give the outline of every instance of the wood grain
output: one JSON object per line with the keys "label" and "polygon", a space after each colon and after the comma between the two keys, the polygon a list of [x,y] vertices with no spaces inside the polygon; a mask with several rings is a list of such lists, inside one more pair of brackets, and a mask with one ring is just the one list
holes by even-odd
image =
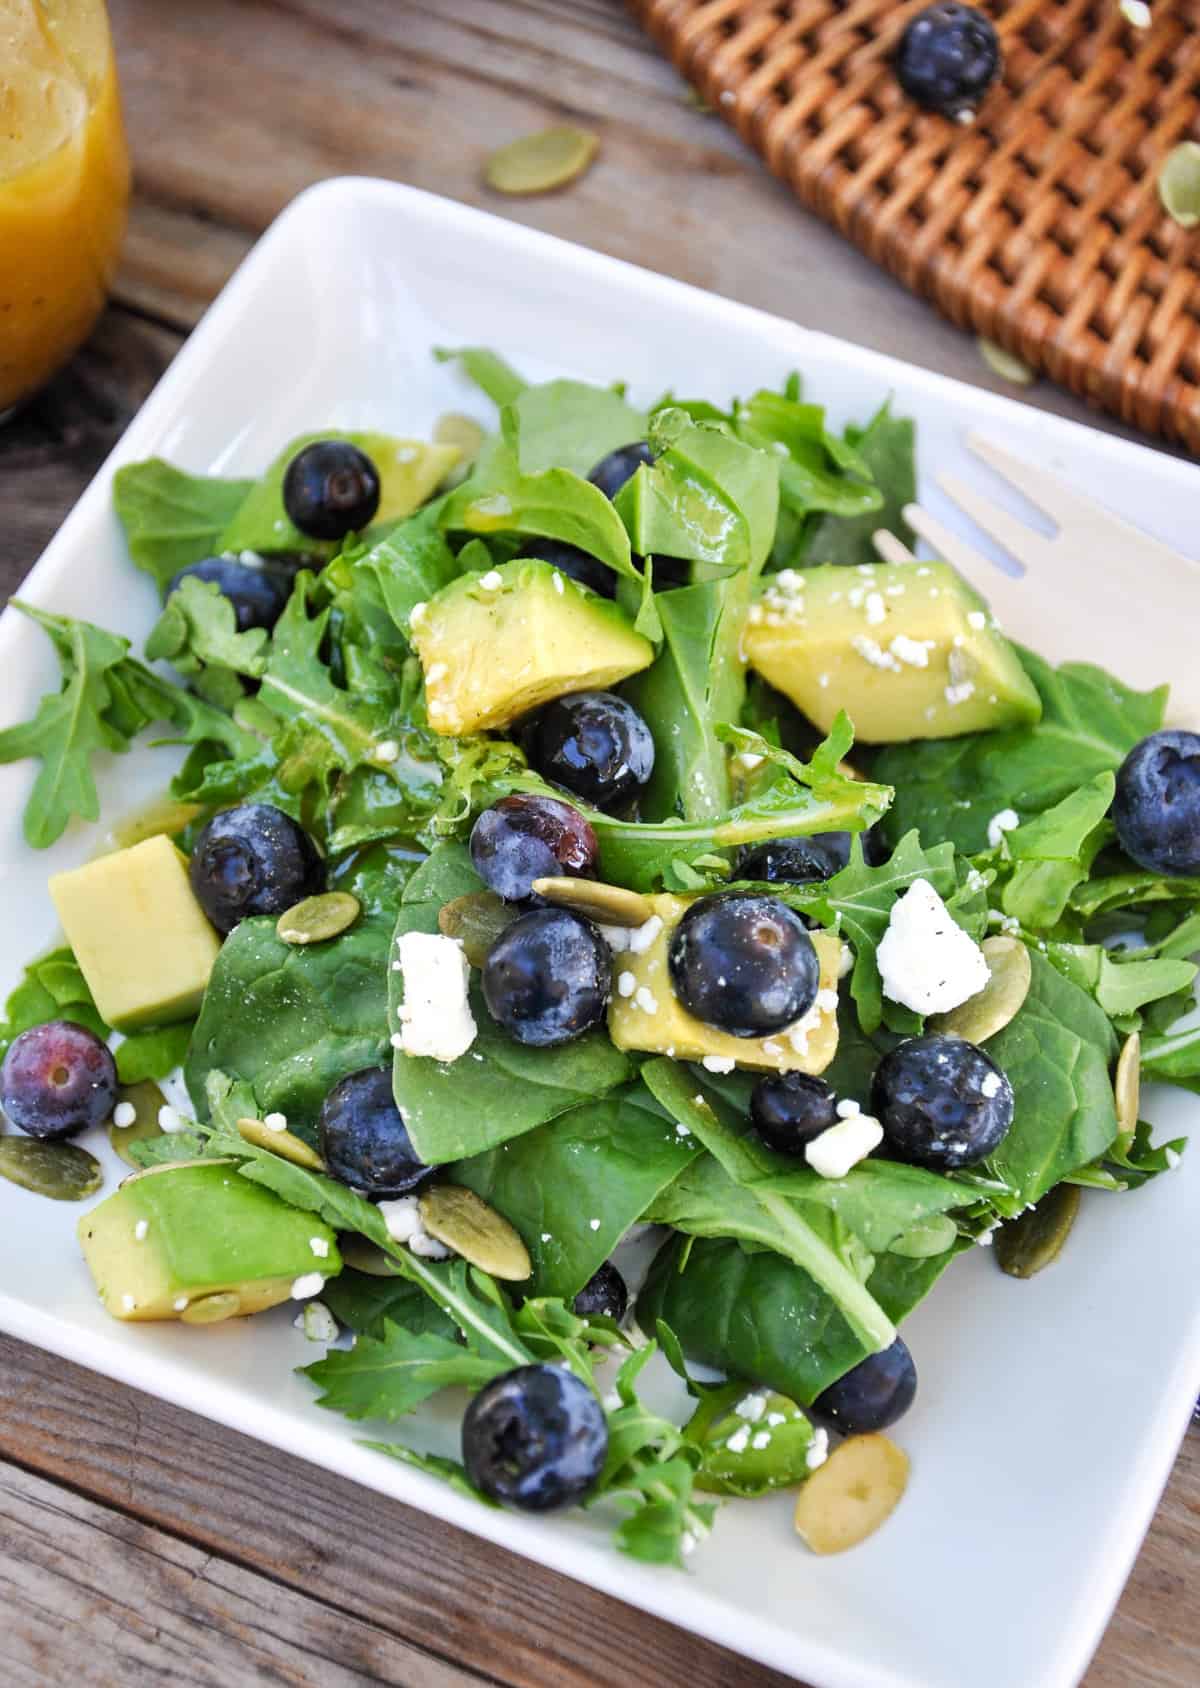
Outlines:
{"label": "wood grain", "polygon": [[[699,110],[616,0],[457,0],[453,7],[384,0],[177,0],[111,0],[138,184],[116,303],[71,369],[0,435],[0,596],[15,588],[204,308],[272,215],[309,182],[350,169],[408,181],[999,391],[969,339],[938,320],[792,201],[733,133]],[[0,1338],[0,1585],[7,1596],[0,1632],[0,1683],[13,1684],[274,1683],[402,1682],[420,1688],[496,1681],[522,1688],[578,1688],[617,1681],[635,1688],[783,1688],[779,1677],[383,1497],[23,1345]],[[1087,1688],[1193,1688],[1200,1679],[1200,1435],[1189,1436],[1132,1577],[1087,1680]],[[497,144],[563,116],[596,127],[603,141],[599,162],[569,192],[507,201],[482,186],[480,162]],[[1020,396],[1069,416],[1086,413],[1065,395],[1039,385]]]}

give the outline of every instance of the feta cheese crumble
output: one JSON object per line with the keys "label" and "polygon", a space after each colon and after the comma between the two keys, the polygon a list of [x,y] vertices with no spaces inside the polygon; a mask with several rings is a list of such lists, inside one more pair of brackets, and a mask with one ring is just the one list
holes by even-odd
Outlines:
{"label": "feta cheese crumble", "polygon": [[298,1301],[307,1300],[319,1295],[324,1286],[325,1279],[318,1270],[311,1273],[302,1275],[293,1281],[290,1293],[291,1299]]}
{"label": "feta cheese crumble", "polygon": [[410,1248],[416,1255],[433,1259],[448,1259],[454,1251],[425,1232],[421,1222],[418,1197],[409,1195],[377,1203],[377,1210],[383,1219],[389,1236]]}
{"label": "feta cheese crumble", "polygon": [[589,1222],[589,1228],[593,1231],[598,1231],[600,1228],[601,1222],[599,1218],[592,1218]]}
{"label": "feta cheese crumble", "polygon": [[770,1430],[763,1429],[752,1436],[750,1447],[756,1451],[762,1451],[770,1445],[772,1438]]}
{"label": "feta cheese crumble", "polygon": [[168,1104],[164,1104],[158,1111],[158,1123],[161,1131],[165,1134],[177,1134],[186,1130],[189,1123],[177,1109]]}
{"label": "feta cheese crumble", "polygon": [[865,602],[865,614],[868,625],[878,625],[884,621],[886,613],[886,608],[882,594],[877,591],[872,591],[867,594]]}
{"label": "feta cheese crumble", "polygon": [[637,988],[634,995],[634,1003],[641,1010],[649,1014],[655,1014],[658,1009],[658,1003],[652,992],[646,986],[642,985]]}
{"label": "feta cheese crumble", "polygon": [[468,1001],[469,967],[461,941],[441,934],[409,932],[397,939],[404,981],[404,999],[399,1011],[400,1028],[398,1047],[409,1056],[425,1056],[447,1064],[466,1054],[478,1032]]}
{"label": "feta cheese crumble", "polygon": [[702,1066],[708,1071],[718,1074],[726,1074],[733,1071],[736,1065],[735,1059],[730,1056],[710,1055],[702,1057]]}
{"label": "feta cheese crumble", "polygon": [[337,1323],[329,1309],[321,1301],[309,1301],[293,1321],[294,1328],[302,1331],[307,1340],[314,1342],[330,1343],[336,1340],[338,1333]]}
{"label": "feta cheese crumble", "polygon": [[122,1309],[127,1313],[134,1311],[136,1307],[136,1303],[132,1294],[127,1293],[122,1296]]}
{"label": "feta cheese crumble", "polygon": [[[493,592],[499,590],[503,583],[503,578],[498,570],[492,569],[485,573],[479,580],[479,586],[483,591]],[[507,510],[495,513],[506,514],[510,512]],[[482,507],[482,500],[478,507]]]}
{"label": "feta cheese crumble", "polygon": [[112,1122],[117,1129],[127,1129],[135,1123],[137,1115],[134,1105],[126,1101],[122,1101],[117,1104],[113,1111]]}
{"label": "feta cheese crumble", "polygon": [[954,921],[941,897],[927,880],[918,877],[893,906],[886,931],[875,952],[884,996],[922,1014],[948,1011],[983,990],[990,977],[987,961],[978,945]]}
{"label": "feta cheese crumble", "polygon": [[143,1242],[148,1234],[149,1227],[148,1222],[144,1219],[140,1219],[135,1226],[134,1235],[136,1242]]}
{"label": "feta cheese crumble", "polygon": [[726,1446],[728,1451],[735,1454],[739,1454],[745,1451],[751,1434],[749,1425],[743,1424],[727,1439]]}
{"label": "feta cheese crumble", "polygon": [[828,1457],[829,1449],[829,1437],[828,1432],[823,1426],[814,1430],[813,1438],[806,1452],[805,1459],[806,1466],[810,1470],[815,1470],[825,1463]]}
{"label": "feta cheese crumble", "polygon": [[186,1310],[189,1304],[187,1296],[179,1296],[173,1303],[173,1309],[177,1312],[182,1312]]}
{"label": "feta cheese crumble", "polygon": [[267,1129],[273,1132],[281,1132],[287,1129],[288,1122],[286,1115],[281,1112],[274,1111],[265,1115],[262,1122]]}
{"label": "feta cheese crumble", "polygon": [[324,1259],[328,1257],[329,1253],[329,1243],[327,1239],[320,1237],[314,1237],[310,1239],[310,1251],[318,1258]]}
{"label": "feta cheese crumble", "polygon": [[883,1138],[883,1129],[878,1120],[859,1112],[842,1118],[805,1146],[805,1160],[823,1178],[840,1179],[877,1147]]}
{"label": "feta cheese crumble", "polygon": [[734,1411],[737,1416],[752,1423],[756,1422],[762,1417],[766,1407],[766,1397],[760,1393],[754,1393],[745,1397],[735,1405]]}
{"label": "feta cheese crumble", "polygon": [[624,970],[618,975],[617,984],[618,994],[623,998],[632,998],[637,990],[636,976],[632,971]]}
{"label": "feta cheese crumble", "polygon": [[989,1072],[984,1076],[980,1088],[983,1097],[990,1100],[998,1094],[1002,1087],[1002,1080],[999,1074],[994,1072]]}
{"label": "feta cheese crumble", "polygon": [[652,915],[643,925],[632,930],[629,935],[628,947],[633,954],[642,954],[648,951],[662,931],[663,923],[660,916]]}
{"label": "feta cheese crumble", "polygon": [[994,849],[1000,846],[1003,835],[1019,827],[1020,819],[1016,811],[1010,808],[1005,808],[992,816],[987,825],[987,840],[990,847]]}

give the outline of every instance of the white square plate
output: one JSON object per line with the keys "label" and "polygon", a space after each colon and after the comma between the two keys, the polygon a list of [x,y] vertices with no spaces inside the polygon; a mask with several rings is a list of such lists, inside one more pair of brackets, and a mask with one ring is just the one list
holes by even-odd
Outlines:
{"label": "white square plate", "polygon": [[[920,1365],[921,1394],[898,1434],[913,1459],[910,1492],[886,1527],[856,1552],[823,1561],[807,1554],[792,1535],[787,1498],[727,1506],[685,1575],[621,1559],[596,1516],[543,1522],[488,1509],[356,1445],[364,1430],[316,1408],[311,1387],[292,1370],[315,1356],[284,1311],[213,1330],[119,1325],[101,1312],[73,1237],[78,1212],[0,1184],[0,1328],[386,1492],[739,1651],[830,1688],[1064,1688],[1080,1676],[1118,1594],[1166,1479],[1200,1373],[1200,1150],[1176,1173],[1127,1198],[1092,1197],[1062,1262],[1031,1285],[1004,1278],[981,1251],[954,1268],[905,1328]],[[563,372],[603,382],[625,376],[641,400],[668,388],[723,399],[798,370],[839,423],[868,417],[888,392],[918,421],[924,496],[950,522],[959,521],[927,483],[935,469],[987,479],[961,443],[969,427],[1050,468],[1181,550],[1192,544],[1200,482],[1196,468],[434,197],[388,183],[349,179],[310,189],[277,221],[203,320],[26,583],[27,598],[144,638],[157,611],[152,584],[129,565],[109,497],[114,467],[156,452],[193,471],[258,472],[288,437],[325,424],[424,433],[444,409],[490,409],[429,354],[434,345],[491,344],[536,379]],[[0,868],[5,888],[4,989],[55,934],[45,877],[92,854],[96,834],[78,826],[42,855],[23,845],[19,820],[33,771],[25,764],[0,769]],[[44,635],[10,611],[0,624],[0,723],[25,717],[57,673]],[[118,816],[165,786],[176,753],[141,750],[102,769],[105,815]],[[1171,1135],[1200,1125],[1197,1100],[1175,1092],[1151,1097],[1150,1114]],[[1149,602],[1129,580],[1130,636],[1145,640],[1182,605]],[[427,1413],[416,1424],[429,1445],[453,1446],[453,1415]],[[1030,582],[1030,621],[1013,632],[1037,644],[1037,583]],[[1078,655],[1088,655],[1088,602],[1078,604]]]}

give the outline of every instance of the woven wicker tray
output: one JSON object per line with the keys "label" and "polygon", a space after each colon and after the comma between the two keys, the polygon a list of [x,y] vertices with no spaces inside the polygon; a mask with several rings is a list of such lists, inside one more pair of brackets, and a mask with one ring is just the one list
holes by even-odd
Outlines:
{"label": "woven wicker tray", "polygon": [[1126,24],[1112,0],[982,0],[1002,35],[1006,71],[970,127],[922,112],[904,97],[887,62],[901,31],[922,0],[631,0],[634,10],[681,71],[809,206],[957,324],[993,339],[1031,366],[1131,424],[1200,450],[1200,228],[1189,234],[1164,214],[1157,197],[1156,170],[1163,156],[1182,139],[1200,138],[1200,0],[1153,0],[1153,27],[1139,31]]}

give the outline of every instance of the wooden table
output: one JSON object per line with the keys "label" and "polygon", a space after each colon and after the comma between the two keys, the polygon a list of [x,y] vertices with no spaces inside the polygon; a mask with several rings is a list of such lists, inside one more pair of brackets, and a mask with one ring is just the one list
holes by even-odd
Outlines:
{"label": "wooden table", "polygon": [[[36,557],[202,311],[263,228],[297,191],[316,179],[349,171],[393,177],[478,205],[980,385],[999,387],[972,345],[798,208],[719,119],[701,111],[614,0],[457,0],[440,6],[389,0],[112,0],[138,188],[115,303],[71,371],[0,437],[0,589],[11,590]],[[374,1682],[441,1688],[484,1682],[566,1688],[594,1683],[768,1686],[784,1679],[347,1482],[8,1339],[0,1342],[0,1682],[16,1685],[309,1683],[319,1688]],[[1200,1435],[1189,1436],[1125,1595],[1087,1679],[1088,1688],[1193,1688],[1200,1675]],[[584,181],[545,199],[504,202],[480,186],[480,159],[507,138],[564,119],[599,129],[603,155]],[[1062,415],[1086,416],[1075,401],[1042,385],[1027,398]],[[1120,1435],[1120,1402],[1096,1402]]]}

